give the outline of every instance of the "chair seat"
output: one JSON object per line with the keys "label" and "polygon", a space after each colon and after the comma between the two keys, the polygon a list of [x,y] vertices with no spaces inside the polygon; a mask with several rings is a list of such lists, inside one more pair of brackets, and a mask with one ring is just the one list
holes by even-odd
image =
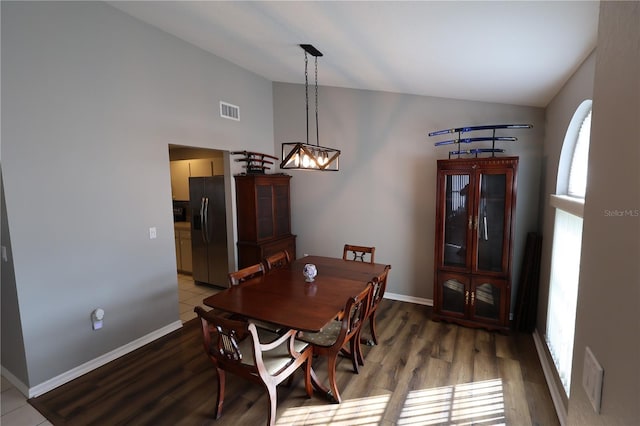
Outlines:
{"label": "chair seat", "polygon": [[342,321],[334,320],[323,327],[322,331],[313,333],[314,332],[299,332],[298,339],[316,346],[327,347],[331,347],[336,341],[339,336],[342,326]]}
{"label": "chair seat", "polygon": [[[269,375],[274,375],[294,361],[289,354],[288,345],[286,342],[271,350],[262,353],[263,362]],[[246,338],[239,343],[239,350],[243,355],[242,364],[254,366],[255,362],[253,357],[252,342],[250,338]],[[278,339],[281,336],[265,329],[257,328],[260,342],[264,344]],[[309,344],[295,339],[294,344],[295,351],[301,353]]]}

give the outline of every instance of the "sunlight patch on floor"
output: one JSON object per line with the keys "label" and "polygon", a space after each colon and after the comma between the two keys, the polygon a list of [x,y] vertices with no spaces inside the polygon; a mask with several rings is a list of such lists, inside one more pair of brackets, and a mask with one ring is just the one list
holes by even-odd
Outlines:
{"label": "sunlight patch on floor", "polygon": [[371,397],[348,400],[343,400],[342,404],[326,404],[314,406],[307,406],[291,408],[284,411],[280,416],[276,424],[280,426],[291,425],[311,425],[352,426],[379,425],[391,395],[381,395]]}
{"label": "sunlight patch on floor", "polygon": [[421,425],[444,424],[466,425],[471,424],[504,425],[505,419],[502,379],[491,380],[429,389],[418,390],[409,392],[397,423],[399,425]]}

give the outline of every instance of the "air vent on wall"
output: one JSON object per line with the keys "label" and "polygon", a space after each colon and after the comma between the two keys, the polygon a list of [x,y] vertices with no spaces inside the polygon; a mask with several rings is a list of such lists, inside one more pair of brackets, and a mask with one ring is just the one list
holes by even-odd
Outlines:
{"label": "air vent on wall", "polygon": [[240,116],[239,107],[235,105],[226,102],[220,101],[220,113],[221,117],[238,121],[240,121]]}

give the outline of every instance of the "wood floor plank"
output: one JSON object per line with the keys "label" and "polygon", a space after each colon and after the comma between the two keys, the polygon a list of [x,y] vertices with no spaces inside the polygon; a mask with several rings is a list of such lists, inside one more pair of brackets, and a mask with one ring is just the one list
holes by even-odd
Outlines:
{"label": "wood floor plank", "polygon": [[500,372],[500,376],[503,388],[505,417],[507,424],[513,424],[517,421],[519,425],[528,426],[532,424],[530,416],[525,387],[520,368],[520,363],[516,360],[500,358],[497,361]]}
{"label": "wood floor plank", "polygon": [[517,359],[517,348],[513,336],[501,334],[495,334],[495,347],[496,357],[501,358],[513,359]]}
{"label": "wood floor plank", "polygon": [[467,383],[473,381],[473,360],[476,352],[474,343],[476,330],[462,327],[458,329],[457,336],[449,380],[447,384],[452,385]]}
{"label": "wood floor plank", "polygon": [[[302,373],[296,373],[292,386],[278,386],[277,425],[368,424],[376,425],[417,424],[495,423],[501,417],[509,425],[558,425],[557,419],[531,336],[519,333],[502,335],[431,320],[429,307],[384,299],[380,305],[377,321],[379,345],[364,347],[365,364],[357,375],[353,373],[349,359],[341,357],[337,367],[337,382],[343,398],[343,404],[330,404],[324,396],[317,393],[310,399],[306,397]],[[266,423],[268,398],[262,387],[227,373],[225,403],[222,418],[214,420],[217,385],[215,370],[203,350],[199,324],[193,320],[174,332],[29,402],[54,425],[161,425],[216,425],[260,425]],[[327,381],[326,360],[319,356],[312,361],[320,380]],[[498,408],[497,400],[503,400],[502,408]]]}

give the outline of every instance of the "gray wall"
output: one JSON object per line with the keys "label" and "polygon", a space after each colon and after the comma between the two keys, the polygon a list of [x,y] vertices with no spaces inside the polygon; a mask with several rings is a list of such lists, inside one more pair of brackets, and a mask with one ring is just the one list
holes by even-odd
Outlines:
{"label": "gray wall", "polygon": [[[2,312],[7,309],[20,318],[13,333],[2,333],[3,361],[11,362],[4,367],[30,388],[179,320],[170,181],[168,145],[173,144],[226,150],[243,149],[273,152],[272,83],[141,22],[106,4],[90,2],[2,2],[2,169],[15,282],[3,271]],[[219,100],[241,106],[241,122],[219,118]],[[106,310],[103,330],[92,331],[89,314],[96,306]],[[157,227],[158,239],[149,240],[149,227]],[[5,350],[26,358],[22,363],[5,354]],[[5,297],[5,287],[15,287],[15,297]]]}
{"label": "gray wall", "polygon": [[[584,100],[593,99],[593,87],[596,55],[594,52],[585,60],[547,107],[546,112],[546,130],[544,148],[543,171],[541,185],[544,191],[541,201],[542,233],[543,238],[542,247],[536,329],[542,341],[546,332],[547,308],[549,293],[550,270],[555,210],[549,203],[549,196],[557,192],[556,187],[559,165],[564,139],[570,122],[577,108]],[[552,375],[555,386],[559,391],[558,396],[562,401],[565,414],[568,406],[568,401],[564,394],[563,388],[558,376],[553,368]],[[553,361],[548,351],[544,351],[542,355],[546,357],[548,364],[553,367]]]}
{"label": "gray wall", "polygon": [[[575,425],[631,425],[640,422],[640,321],[638,315],[638,305],[640,300],[640,171],[638,167],[640,157],[640,2],[601,2],[593,103],[593,111],[588,178],[584,215],[581,263],[568,424]],[[582,369],[585,349],[588,345],[604,369],[604,382],[600,416],[594,412],[582,387]],[[622,216],[607,214],[615,210],[624,212]]]}
{"label": "gray wall", "polygon": [[550,206],[549,201],[550,194],[555,194],[559,163],[565,135],[570,122],[577,108],[584,100],[593,99],[593,90],[596,55],[594,51],[583,63],[555,97],[548,106],[546,110],[546,129],[543,166],[544,171],[542,185],[544,189],[544,195],[541,199],[543,219],[543,247],[541,259],[541,274],[537,324],[537,328],[541,334],[545,334],[549,283],[552,240],[555,209]]}
{"label": "gray wall", "polygon": [[[538,231],[538,207],[540,172],[544,134],[544,109],[536,108],[320,86],[319,93],[320,144],[342,150],[339,172],[288,171],[292,176],[292,196],[293,228],[298,234],[298,257],[306,253],[333,256],[341,255],[344,242],[376,246],[376,261],[392,264],[387,291],[399,295],[432,300],[433,295],[433,267],[435,220],[436,160],[448,157],[449,147],[434,147],[432,143],[443,138],[428,138],[429,131],[465,125],[500,123],[533,123],[534,129],[511,131],[507,133],[519,137],[518,142],[504,143],[508,155],[520,156],[514,260],[514,276],[518,277],[527,231]],[[276,150],[280,150],[280,142],[305,141],[304,85],[274,83],[274,122]],[[310,116],[311,143],[315,143],[315,119],[312,112]]]}

